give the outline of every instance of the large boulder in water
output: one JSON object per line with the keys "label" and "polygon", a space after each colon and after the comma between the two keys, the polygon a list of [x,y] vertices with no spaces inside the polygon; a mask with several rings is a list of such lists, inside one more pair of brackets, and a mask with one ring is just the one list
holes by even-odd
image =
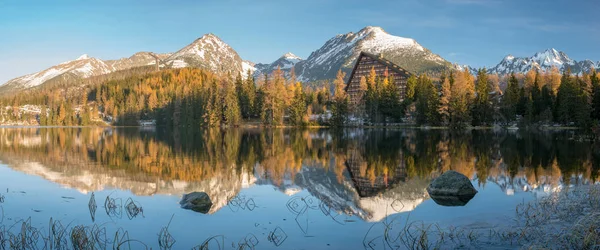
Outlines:
{"label": "large boulder in water", "polygon": [[435,203],[442,206],[464,206],[475,196],[473,195],[451,196],[446,196],[430,195],[430,196]]}
{"label": "large boulder in water", "polygon": [[181,207],[185,209],[189,209],[198,212],[206,214],[210,209],[213,205],[207,193],[203,192],[191,192],[193,193],[185,194],[180,202]]}
{"label": "large boulder in water", "polygon": [[448,206],[457,206],[464,205],[478,192],[473,186],[470,180],[464,175],[452,170],[449,170],[444,173],[433,181],[430,184],[427,188],[429,194],[438,204]]}

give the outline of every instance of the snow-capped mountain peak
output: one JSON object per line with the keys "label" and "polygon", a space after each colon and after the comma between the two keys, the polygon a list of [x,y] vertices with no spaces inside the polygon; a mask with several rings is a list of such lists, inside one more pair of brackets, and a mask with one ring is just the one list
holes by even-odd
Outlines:
{"label": "snow-capped mountain peak", "polygon": [[413,47],[418,50],[422,51],[425,49],[420,45],[413,39],[396,36],[391,35],[384,30],[380,27],[369,26],[364,28],[358,32],[358,38],[366,38],[362,45],[363,47],[368,48],[373,48],[379,51],[383,51],[391,48],[408,47]]}
{"label": "snow-capped mountain peak", "polygon": [[82,55],[76,59],[76,61],[79,60],[85,60],[90,58],[88,54],[84,54]]}
{"label": "snow-capped mountain peak", "polygon": [[539,65],[549,67],[555,66],[561,68],[564,64],[573,65],[574,61],[567,56],[564,52],[560,52],[553,48],[546,50],[542,52],[537,53],[532,57],[533,61],[537,62]]}
{"label": "snow-capped mountain peak", "polygon": [[173,54],[165,60],[166,64],[174,68],[191,67],[196,67],[205,68],[218,73],[223,73],[227,72],[236,75],[243,71],[242,60],[236,51],[214,34],[208,33],[197,39],[190,44]]}
{"label": "snow-capped mountain peak", "polygon": [[569,67],[574,74],[580,74],[588,71],[597,66],[590,60],[576,61],[572,59],[565,53],[554,48],[550,48],[539,52],[530,57],[515,57],[511,55],[506,56],[499,64],[494,67],[490,68],[489,72],[499,74],[508,74],[513,72],[518,73],[525,73],[531,69],[535,69],[545,71],[549,70],[554,67],[555,67],[562,71]]}
{"label": "snow-capped mountain peak", "polygon": [[515,57],[510,54],[508,55],[505,57],[504,57],[503,61],[511,61],[515,59]]}
{"label": "snow-capped mountain peak", "polygon": [[303,59],[290,52],[288,52],[279,58],[275,61],[269,64],[264,64],[260,63],[255,65],[254,76],[258,77],[265,74],[269,75],[278,68],[283,71],[284,75],[287,77],[289,76],[291,71],[295,66],[299,62],[303,61]]}
{"label": "snow-capped mountain peak", "polygon": [[282,56],[282,58],[285,58],[291,60],[301,60],[303,59],[290,52],[287,53]]}
{"label": "snow-capped mountain peak", "polygon": [[426,71],[445,69],[452,67],[451,64],[437,55],[432,53],[416,42],[414,39],[395,36],[388,33],[380,27],[368,26],[355,33],[351,32],[344,34],[337,35],[330,39],[319,49],[310,54],[308,58],[296,65],[296,73],[301,81],[313,81],[318,80],[333,79],[340,68],[347,73],[349,72],[360,52],[366,52],[374,54],[383,54],[385,58],[411,72],[418,73]]}
{"label": "snow-capped mountain peak", "polygon": [[109,73],[114,71],[114,68],[103,61],[95,58],[89,57],[86,53],[75,60],[62,63],[39,72],[12,79],[2,86],[11,89],[24,89],[38,86],[50,80],[58,77],[67,75],[81,78],[85,78]]}

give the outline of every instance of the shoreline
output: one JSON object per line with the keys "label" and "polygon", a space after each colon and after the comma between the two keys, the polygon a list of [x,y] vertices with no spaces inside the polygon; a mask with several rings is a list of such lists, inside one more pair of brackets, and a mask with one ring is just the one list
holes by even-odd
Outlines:
{"label": "shoreline", "polygon": [[[529,131],[533,130],[544,131],[573,130],[585,130],[585,128],[565,126],[546,126],[525,128],[497,126],[470,126],[462,128],[454,128],[447,126],[427,126],[405,125],[373,125],[351,126],[335,127],[323,125],[298,126],[284,125],[278,125],[274,126],[258,124],[241,124],[237,126],[204,127],[200,126],[196,127],[201,129],[216,128],[283,128],[306,129],[386,129],[408,129],[431,130],[449,130],[454,131],[477,130],[505,130],[509,131],[524,130]],[[44,126],[38,125],[6,125],[0,124],[0,128],[164,128],[164,126],[151,126],[129,125],[98,125],[76,126],[48,125]]]}

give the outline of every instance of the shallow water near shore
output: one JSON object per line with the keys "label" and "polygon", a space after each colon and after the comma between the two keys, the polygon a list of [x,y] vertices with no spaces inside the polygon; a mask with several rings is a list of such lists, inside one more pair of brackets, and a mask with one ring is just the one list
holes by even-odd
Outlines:
{"label": "shallow water near shore", "polygon": [[[578,131],[552,131],[536,133],[479,130],[455,134],[444,130],[382,129],[312,130],[278,129],[181,130],[169,131],[159,128],[0,128],[0,231],[5,235],[20,235],[23,223],[31,227],[27,234],[37,246],[47,245],[54,225],[60,224],[69,232],[65,240],[70,244],[73,227],[80,225],[97,238],[93,243],[110,249],[115,243],[132,249],[153,248],[189,249],[195,247],[213,249],[386,249],[395,244],[402,249],[402,243],[381,240],[390,234],[392,224],[421,223],[472,229],[507,227],[513,219],[517,205],[551,195],[567,187],[594,184],[598,179],[600,156],[592,143],[576,140]],[[463,206],[440,206],[430,198],[425,189],[433,178],[451,168],[469,177],[479,193]],[[182,209],[179,204],[182,196],[191,192],[207,192],[213,204],[206,214]]]}

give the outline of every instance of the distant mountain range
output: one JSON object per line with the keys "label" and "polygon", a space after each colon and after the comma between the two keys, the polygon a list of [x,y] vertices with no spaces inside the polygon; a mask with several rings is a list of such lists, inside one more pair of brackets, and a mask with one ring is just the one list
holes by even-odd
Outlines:
{"label": "distant mountain range", "polygon": [[[503,75],[513,73],[525,73],[531,70],[531,69],[543,71],[548,71],[555,67],[561,71],[561,72],[569,68],[573,74],[581,74],[585,72],[589,72],[592,68],[600,69],[600,61],[595,63],[591,60],[576,61],[572,59],[565,53],[552,48],[536,53],[529,57],[516,57],[512,55],[508,55],[501,60],[496,66],[487,68],[487,73]],[[478,69],[467,65],[455,65],[455,68],[461,70],[468,68],[472,74],[476,74]]]}
{"label": "distant mountain range", "polygon": [[[287,77],[293,69],[298,80],[305,82],[333,79],[339,69],[349,73],[360,51],[380,55],[413,73],[434,72],[450,69],[460,69],[468,68],[475,74],[476,69],[467,65],[453,64],[419,44],[413,39],[391,35],[379,27],[368,26],[355,33],[339,34],[325,42],[323,46],[310,54],[305,60],[291,53],[287,53],[271,63],[255,63],[242,59],[236,51],[214,34],[206,34],[174,53],[156,54],[148,52],[139,52],[127,58],[105,61],[84,55],[74,60],[62,63],[44,70],[13,79],[0,86],[0,92],[22,90],[40,86],[53,79],[62,78],[72,80],[75,84],[77,80],[144,66],[155,65],[158,59],[160,68],[173,68],[194,67],[205,68],[218,73],[239,74],[246,75],[250,70],[256,78],[280,68]],[[513,72],[524,73],[532,69],[548,70],[554,66],[562,70],[569,68],[575,75],[594,68],[600,68],[600,61],[595,63],[590,60],[576,61],[571,59],[563,52],[551,48],[529,57],[515,57],[509,54],[495,66],[488,68],[489,73],[506,74]]]}
{"label": "distant mountain range", "polygon": [[506,56],[499,64],[488,70],[492,73],[501,74],[508,74],[513,72],[518,73],[524,73],[532,69],[544,70],[549,70],[553,67],[557,67],[561,71],[570,68],[571,72],[575,74],[580,74],[584,72],[588,72],[593,68],[600,68],[600,60],[596,63],[590,60],[576,61],[568,57],[568,55],[561,51],[560,52],[553,48],[537,53],[530,57],[515,57],[511,55]]}

